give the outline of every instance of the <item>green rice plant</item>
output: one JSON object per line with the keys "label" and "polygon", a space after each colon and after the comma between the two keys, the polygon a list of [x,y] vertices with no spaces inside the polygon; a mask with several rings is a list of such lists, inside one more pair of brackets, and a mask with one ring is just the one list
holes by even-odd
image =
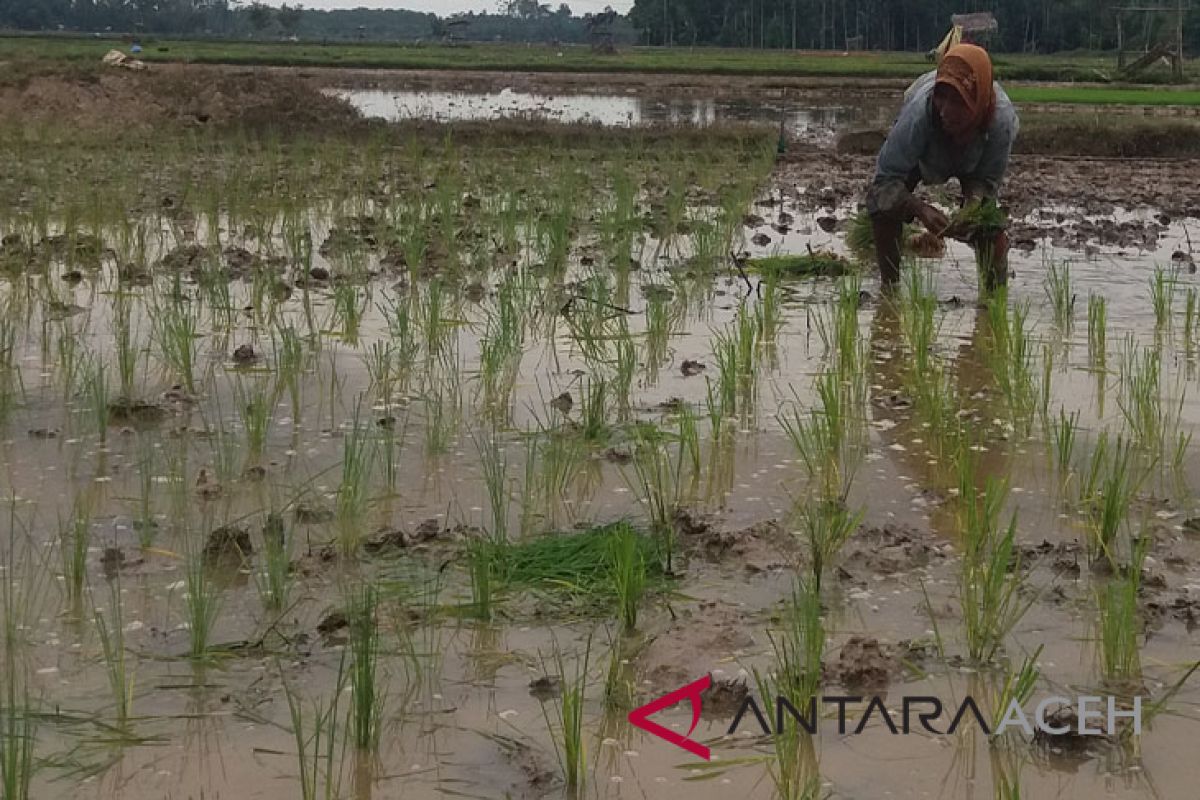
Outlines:
{"label": "green rice plant", "polygon": [[805,465],[811,479],[818,487],[819,496],[828,502],[840,502],[847,496],[861,460],[865,443],[857,426],[849,419],[851,399],[837,372],[823,372],[816,380],[818,403],[806,414],[802,413],[800,401],[794,390],[790,413],[779,412],[778,419]]}
{"label": "green rice plant", "polygon": [[113,335],[118,372],[120,396],[129,399],[135,397],[139,357],[132,323],[131,300],[128,294],[119,291],[114,294],[112,303]]}
{"label": "green rice plant", "polygon": [[494,543],[485,539],[473,539],[467,545],[467,557],[472,597],[472,611],[479,620],[488,621],[492,620],[494,601],[500,566],[499,552]]}
{"label": "green rice plant", "polygon": [[1072,468],[1074,453],[1078,435],[1080,412],[1076,410],[1069,415],[1061,405],[1057,421],[1051,423],[1051,438],[1053,445],[1054,462],[1061,476],[1066,477]]}
{"label": "green rice plant", "polygon": [[1200,294],[1195,287],[1188,287],[1186,292],[1185,307],[1185,321],[1183,334],[1185,354],[1189,359],[1193,357],[1196,345],[1195,338],[1197,318],[1200,313]]}
{"label": "green rice plant", "polygon": [[580,432],[585,441],[593,444],[605,441],[608,437],[610,430],[608,422],[608,382],[602,377],[591,377],[586,381],[580,394],[581,406]]}
{"label": "green rice plant", "polygon": [[350,683],[352,694],[352,705],[350,717],[350,733],[354,745],[359,751],[373,752],[378,749],[386,700],[386,692],[380,684],[379,666],[380,650],[379,624],[377,615],[378,597],[376,587],[368,584],[351,592],[347,608],[349,648],[351,654]]}
{"label": "green rice plant", "polygon": [[1010,705],[1014,702],[1023,707],[1032,698],[1041,674],[1037,662],[1045,646],[1040,644],[1033,653],[1025,657],[1018,668],[1014,672],[1011,662],[1006,664],[1002,675],[1003,681],[998,692],[994,694],[991,705],[993,730],[999,727]]}
{"label": "green rice plant", "polygon": [[609,662],[605,673],[604,706],[607,711],[622,711],[631,708],[635,692],[635,685],[631,675],[630,662],[625,653],[625,644],[627,640],[620,637],[615,637],[609,634]]}
{"label": "green rice plant", "polygon": [[1170,324],[1173,311],[1175,294],[1178,283],[1178,271],[1173,267],[1169,272],[1157,267],[1149,282],[1149,292],[1155,318],[1156,328],[1160,330]]}
{"label": "green rice plant", "polygon": [[860,524],[864,513],[860,511],[852,515],[840,500],[834,501],[825,499],[812,502],[805,502],[799,512],[801,534],[809,555],[810,583],[813,591],[820,595],[823,578],[843,546]]}
{"label": "green rice plant", "polygon": [[743,306],[734,322],[722,330],[713,332],[713,357],[718,369],[717,392],[722,414],[726,416],[736,416],[740,410],[748,411],[755,395],[757,328]]}
{"label": "green rice plant", "polygon": [[1149,472],[1140,469],[1129,441],[1122,436],[1118,436],[1115,446],[1110,446],[1106,432],[1098,441],[1080,488],[1080,504],[1089,516],[1091,536],[1089,542],[1093,557],[1103,556],[1114,564],[1117,554],[1115,549],[1121,529],[1126,524],[1130,506]]}
{"label": "green rice plant", "polygon": [[1076,298],[1071,282],[1069,262],[1049,262],[1044,284],[1044,291],[1054,314],[1055,323],[1062,331],[1069,331],[1073,323],[1075,302]]}
{"label": "green rice plant", "polygon": [[89,493],[76,499],[69,521],[65,522],[59,521],[59,548],[68,605],[75,614],[82,610],[82,602],[87,584],[87,557],[91,539],[91,521],[93,502]]}
{"label": "green rice plant", "polygon": [[646,566],[637,531],[627,524],[619,524],[611,538],[610,573],[611,579],[617,598],[618,613],[624,633],[631,633],[636,629],[639,608],[646,584]]}
{"label": "green rice plant", "polygon": [[499,430],[494,430],[473,436],[480,461],[480,468],[488,494],[490,512],[487,529],[490,540],[499,548],[509,542],[509,515],[512,503],[512,495],[509,483],[507,453],[499,439]]}
{"label": "green rice plant", "polygon": [[335,514],[339,548],[344,555],[350,556],[357,552],[362,539],[371,492],[371,483],[377,458],[377,444],[368,427],[360,422],[361,402],[356,408],[351,426],[343,438],[341,482],[338,489]]}
{"label": "green rice plant", "polygon": [[157,524],[154,517],[154,498],[157,492],[155,481],[156,462],[154,445],[150,437],[139,437],[137,471],[138,493],[134,526],[138,533],[139,545],[144,549],[153,545]]}
{"label": "green rice plant", "polygon": [[127,656],[124,633],[123,600],[119,580],[110,581],[109,609],[107,615],[99,608],[93,605],[93,616],[99,641],[101,645],[106,675],[114,701],[117,728],[123,730],[127,727],[132,711],[134,696],[134,677]]}
{"label": "green rice plant", "polygon": [[637,348],[629,331],[626,322],[621,320],[615,344],[615,353],[614,376],[611,382],[613,396],[615,400],[618,421],[627,422],[631,415],[631,398],[634,379],[637,369]]}
{"label": "green rice plant", "polygon": [[189,307],[186,298],[178,296],[164,303],[152,306],[154,332],[160,355],[164,363],[190,394],[196,394],[196,369],[199,353],[199,332],[197,316]]}
{"label": "green rice plant", "polygon": [[542,709],[560,767],[568,794],[575,797],[580,792],[585,775],[587,759],[583,723],[591,648],[590,636],[582,659],[577,659],[574,673],[568,676],[562,653],[556,649],[553,661],[549,663],[543,658],[543,668],[546,674],[558,677],[562,688],[560,695],[553,700],[554,712],[553,717],[543,702]]}
{"label": "green rice plant", "polygon": [[1133,541],[1131,563],[1108,581],[1096,592],[1098,633],[1102,676],[1111,687],[1127,687],[1133,682],[1139,682],[1141,677],[1140,640],[1142,628],[1139,606],[1139,593],[1143,565],[1149,546],[1149,536],[1140,536]]}
{"label": "green rice plant", "polygon": [[16,497],[10,494],[6,542],[0,553],[0,629],[3,639],[0,651],[0,796],[17,800],[29,800],[32,779],[38,767],[34,751],[38,740],[37,717],[28,692],[27,635],[38,612],[35,604],[39,586],[37,576],[43,572],[34,560],[23,557],[17,531],[22,528],[28,533],[26,523],[18,517]]}
{"label": "green rice plant", "polygon": [[667,574],[673,574],[674,542],[675,534],[674,525],[678,480],[678,461],[672,459],[668,451],[669,437],[653,425],[638,425],[635,429],[632,465],[636,480],[632,486],[646,508],[652,533],[659,542]]}
{"label": "green rice plant", "polygon": [[1004,399],[1014,426],[1027,434],[1035,409],[1035,382],[1033,376],[1033,351],[1027,319],[1029,307],[1028,303],[1009,305],[1006,292],[1002,287],[986,300],[986,307],[989,323],[990,338],[985,354],[990,370]]}
{"label": "green rice plant", "polygon": [[93,357],[85,385],[85,389],[89,412],[92,417],[96,431],[101,442],[106,441],[109,422],[111,397],[105,364],[97,357]]}
{"label": "green rice plant", "polygon": [[1103,370],[1106,359],[1107,347],[1106,341],[1107,327],[1107,314],[1106,299],[1103,295],[1090,294],[1088,305],[1088,324],[1089,362],[1093,368]]}
{"label": "green rice plant", "polygon": [[780,629],[769,635],[775,658],[775,677],[778,693],[789,700],[797,708],[806,707],[811,699],[819,693],[822,680],[822,662],[825,644],[825,629],[821,614],[820,593],[816,586],[802,580],[797,580],[791,598],[782,615]]}
{"label": "green rice plant", "polygon": [[340,715],[339,702],[344,685],[345,651],[336,684],[327,703],[313,701],[310,710],[306,711],[302,699],[298,697],[280,670],[284,694],[287,700],[299,771],[301,800],[338,800],[341,796],[341,764],[336,746]]}
{"label": "green rice plant", "polygon": [[239,376],[234,384],[234,393],[235,401],[245,435],[250,459],[256,461],[262,456],[273,418],[274,406],[274,398],[261,383],[255,382],[250,386]]}
{"label": "green rice plant", "polygon": [[[768,773],[774,786],[774,797],[783,800],[825,800],[829,795],[823,790],[818,761],[812,736],[797,723],[785,723],[770,739],[773,751],[768,763]],[[803,715],[807,702],[790,696],[785,677],[778,671],[771,675],[765,675],[756,668],[752,672],[758,695],[763,698],[785,698]]]}
{"label": "green rice plant", "polygon": [[184,600],[184,610],[189,636],[189,656],[195,660],[204,660],[208,658],[212,638],[223,602],[221,587],[210,577],[202,552],[196,552],[186,558],[184,572],[185,595]]}
{"label": "green rice plant", "polygon": [[1178,402],[1172,407],[1166,407],[1162,393],[1162,354],[1158,346],[1137,349],[1131,334],[1127,338],[1121,364],[1118,404],[1134,442],[1145,452],[1153,456],[1161,456],[1164,452],[1169,432],[1178,425],[1186,392],[1181,387]]}
{"label": "green rice plant", "polygon": [[262,530],[262,561],[261,568],[255,575],[260,597],[265,608],[269,611],[277,614],[286,607],[293,585],[293,574],[291,568],[291,556],[294,536],[281,515],[273,511],[268,514]]}
{"label": "green rice plant", "polygon": [[1019,555],[1015,547],[1016,517],[1014,512],[1007,526],[1001,527],[1000,517],[1008,491],[1005,483],[990,477],[986,480],[982,493],[977,492],[975,478],[975,457],[969,450],[959,456],[959,525],[964,544],[964,554],[959,583],[959,593],[969,659],[978,664],[990,663],[1003,646],[1006,636],[1019,622],[1036,598],[1024,598],[1021,592],[1022,579],[1018,561]]}
{"label": "green rice plant", "polygon": [[292,325],[279,325],[273,331],[272,340],[275,345],[273,352],[273,370],[276,380],[276,387],[274,393],[278,398],[285,390],[290,398],[293,425],[299,425],[302,417],[301,388],[301,377],[305,363],[304,346],[298,331]]}

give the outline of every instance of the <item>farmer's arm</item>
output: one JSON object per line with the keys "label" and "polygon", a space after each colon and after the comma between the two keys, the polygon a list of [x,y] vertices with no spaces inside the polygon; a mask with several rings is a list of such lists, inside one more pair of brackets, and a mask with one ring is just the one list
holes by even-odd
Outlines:
{"label": "farmer's arm", "polygon": [[962,180],[964,203],[977,198],[996,199],[1007,170],[1012,147],[1019,129],[1019,123],[1015,110],[1007,97],[998,89],[998,101],[994,119],[989,129],[988,136],[983,153],[973,173]]}
{"label": "farmer's arm", "polygon": [[929,92],[916,85],[906,96],[905,102],[879,154],[875,174],[867,193],[866,204],[868,212],[874,217],[883,216],[907,221],[916,214],[917,208],[908,186],[909,175],[919,168],[919,161],[932,134]]}

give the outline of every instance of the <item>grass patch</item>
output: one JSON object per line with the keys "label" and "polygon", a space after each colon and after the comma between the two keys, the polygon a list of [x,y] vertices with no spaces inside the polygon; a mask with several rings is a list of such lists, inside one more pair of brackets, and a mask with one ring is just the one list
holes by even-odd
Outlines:
{"label": "grass patch", "polygon": [[[879,52],[844,54],[840,51],[807,52],[707,47],[688,48],[628,47],[613,55],[598,54],[586,45],[535,45],[474,43],[464,47],[446,47],[434,44],[280,42],[244,42],[209,40],[142,39],[146,48],[139,57],[151,62],[398,69],[487,70],[546,72],[629,72],[785,76],[833,76],[887,78],[914,78],[932,68],[921,52]],[[1114,71],[1114,59],[1107,54],[1072,53],[1049,55],[999,54],[994,60],[998,77],[1002,80],[1103,81]],[[110,48],[126,46],[116,38],[87,39],[58,36],[20,36],[7,39],[4,46],[13,62],[48,58],[77,63],[97,63]]]}
{"label": "grass patch", "polygon": [[655,540],[638,532],[625,521],[576,533],[559,533],[536,537],[504,548],[496,555],[495,573],[504,587],[532,589],[564,595],[576,601],[607,606],[617,603],[622,596],[621,586],[633,584],[639,580],[630,574],[632,570],[644,570],[643,587],[648,588],[663,581],[662,558]]}

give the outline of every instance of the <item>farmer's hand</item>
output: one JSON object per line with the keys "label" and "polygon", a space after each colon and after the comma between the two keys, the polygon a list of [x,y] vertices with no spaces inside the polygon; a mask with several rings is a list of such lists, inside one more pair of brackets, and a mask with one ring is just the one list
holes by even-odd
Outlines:
{"label": "farmer's hand", "polygon": [[941,211],[931,204],[920,202],[915,210],[915,217],[929,232],[939,237],[943,236],[950,223],[949,218]]}

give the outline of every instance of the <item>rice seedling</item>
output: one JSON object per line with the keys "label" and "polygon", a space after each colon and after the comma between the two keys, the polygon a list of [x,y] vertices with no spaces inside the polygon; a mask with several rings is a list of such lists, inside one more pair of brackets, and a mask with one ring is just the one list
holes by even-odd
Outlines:
{"label": "rice seedling", "polygon": [[1185,355],[1190,359],[1194,355],[1196,343],[1195,339],[1197,319],[1200,314],[1200,294],[1195,287],[1188,287],[1185,296],[1185,321],[1183,334]]}
{"label": "rice seedling", "polygon": [[580,432],[585,441],[595,444],[606,440],[610,430],[608,422],[608,382],[602,377],[592,377],[587,380],[580,395],[581,403]]}
{"label": "rice seedling", "polygon": [[97,356],[91,359],[91,365],[85,387],[89,412],[92,417],[97,434],[101,442],[106,441],[109,422],[111,400],[106,369],[104,364]]}
{"label": "rice seedling", "polygon": [[101,646],[107,680],[114,700],[115,724],[118,729],[126,729],[131,715],[134,697],[134,678],[131,665],[128,661],[124,635],[123,601],[120,580],[110,581],[109,609],[106,616],[103,610],[93,605],[93,615],[98,639]]}
{"label": "rice seedling", "polygon": [[340,755],[336,747],[340,715],[339,702],[344,684],[345,654],[343,660],[335,687],[328,702],[313,701],[310,710],[306,712],[302,699],[296,695],[281,671],[282,684],[288,706],[299,771],[301,800],[337,800],[341,795],[342,777]]}
{"label": "rice seedling", "polygon": [[[797,723],[784,722],[771,738],[773,753],[768,763],[768,772],[774,787],[774,796],[783,800],[822,800],[827,796],[823,789],[813,737]],[[753,669],[754,684],[760,697],[784,698],[796,708],[800,714],[804,714],[807,704],[788,695],[786,683],[778,672],[772,677]]]}
{"label": "rice seedling", "polygon": [[1096,593],[1098,634],[1102,675],[1107,683],[1114,688],[1130,687],[1131,683],[1140,682],[1141,672],[1140,646],[1141,624],[1138,597],[1143,566],[1149,545],[1149,536],[1140,536],[1133,541],[1130,563],[1107,581]]}
{"label": "rice seedling", "polygon": [[377,442],[370,434],[368,427],[360,422],[361,401],[356,408],[351,426],[343,437],[341,481],[338,489],[335,516],[338,546],[344,555],[351,555],[357,552],[363,535],[377,453]]}
{"label": "rice seedling", "polygon": [[220,586],[210,577],[202,551],[186,556],[184,570],[184,613],[189,636],[189,655],[193,660],[202,661],[209,657],[212,638],[223,602]]}
{"label": "rice seedling", "polygon": [[474,539],[467,545],[467,557],[472,597],[472,611],[479,620],[488,621],[492,619],[495,594],[500,566],[497,547],[491,542],[483,539]]}
{"label": "rice seedling", "polygon": [[1094,369],[1103,370],[1106,359],[1107,347],[1106,339],[1107,331],[1107,304],[1106,299],[1103,295],[1090,294],[1088,305],[1088,326],[1089,362]]}
{"label": "rice seedling", "polygon": [[380,651],[379,629],[377,613],[378,597],[376,588],[369,584],[351,592],[347,608],[347,618],[349,623],[350,679],[352,702],[350,717],[350,733],[354,746],[361,751],[373,752],[378,749],[387,694],[380,685],[379,665]]}
{"label": "rice seedling", "polygon": [[[803,580],[798,580],[781,618],[782,628],[769,636],[775,658],[775,678],[779,694],[785,697],[797,708],[805,707],[819,693],[822,679],[822,664],[825,642],[825,631],[821,613],[820,593],[816,587]],[[776,696],[772,694],[763,697]]]}
{"label": "rice seedling", "polygon": [[20,557],[18,530],[23,528],[24,522],[18,518],[16,497],[10,495],[7,545],[0,552],[0,621],[2,625],[3,647],[0,651],[0,773],[0,793],[5,799],[28,800],[32,779],[37,768],[34,751],[38,740],[37,719],[28,690],[28,667],[26,661],[26,632],[35,612],[34,603],[38,589],[36,576],[31,579],[23,576],[38,575],[35,562]]}
{"label": "rice seedling", "polygon": [[1131,335],[1127,338],[1121,364],[1118,404],[1134,442],[1145,452],[1156,457],[1164,453],[1169,432],[1176,427],[1182,412],[1185,390],[1180,386],[1178,402],[1172,407],[1165,406],[1161,378],[1162,362],[1161,351],[1156,347],[1137,348]]}
{"label": "rice seedling", "polygon": [[553,718],[543,702],[542,710],[569,795],[579,795],[585,775],[587,758],[583,722],[591,649],[591,640],[589,636],[582,659],[577,659],[573,674],[568,675],[562,654],[557,648],[551,663],[542,658],[545,674],[557,676],[562,688],[559,696],[553,700],[554,712]]}
{"label": "rice seedling", "polygon": [[499,548],[509,542],[509,515],[512,502],[512,493],[509,485],[507,452],[499,440],[499,431],[494,430],[473,436],[480,461],[480,468],[488,494],[490,515],[487,528],[490,541]]}
{"label": "rice seedling", "polygon": [[293,545],[293,534],[280,514],[271,511],[265,520],[262,531],[262,568],[255,574],[260,597],[265,608],[270,612],[279,613],[285,608],[292,590],[293,578],[291,567],[291,556]]}
{"label": "rice seedling", "polygon": [[255,382],[249,388],[246,381],[239,377],[234,384],[234,393],[235,401],[245,435],[249,456],[252,461],[259,459],[262,455],[271,426],[274,409],[274,398],[261,383]]}
{"label": "rice seedling", "polygon": [[1003,676],[1003,683],[992,700],[992,730],[997,729],[1013,702],[1023,707],[1030,699],[1036,689],[1041,673],[1037,663],[1045,645],[1039,645],[1035,651],[1025,657],[1018,668],[1014,671],[1011,664],[1007,664]]}
{"label": "rice seedling", "polygon": [[1054,463],[1061,476],[1065,478],[1073,466],[1073,458],[1078,435],[1080,411],[1075,411],[1068,415],[1064,407],[1060,407],[1058,419],[1051,423],[1051,440],[1053,444]]}
{"label": "rice seedling", "polygon": [[1004,399],[1014,425],[1024,432],[1028,431],[1035,408],[1035,382],[1033,376],[1033,350],[1027,321],[1029,304],[1009,304],[1006,291],[1001,287],[986,302],[990,336],[989,346],[985,350],[990,370]]}
{"label": "rice seedling", "polygon": [[1177,286],[1178,273],[1176,269],[1167,271],[1157,267],[1149,282],[1149,292],[1155,319],[1156,329],[1160,330],[1170,324],[1174,306],[1174,299]]}
{"label": "rice seedling", "polygon": [[798,397],[793,389],[793,401],[788,414],[781,412],[778,417],[779,421],[805,465],[810,477],[817,484],[819,496],[828,502],[841,502],[848,494],[861,459],[864,443],[859,431],[849,419],[851,401],[838,373],[825,371],[815,380],[819,403],[806,414],[802,414]]}
{"label": "rice seedling", "polygon": [[804,503],[799,513],[801,532],[809,555],[810,583],[813,591],[819,595],[822,585],[822,579],[845,543],[858,527],[862,518],[862,512],[851,514],[842,500],[824,500]]}
{"label": "rice seedling", "polygon": [[112,307],[114,344],[118,374],[120,397],[131,398],[136,396],[136,381],[139,360],[131,318],[131,300],[128,294],[121,292],[114,293]]}
{"label": "rice seedling", "polygon": [[1054,314],[1055,324],[1065,332],[1069,332],[1073,323],[1075,302],[1076,298],[1071,282],[1069,263],[1052,261],[1048,264],[1044,287],[1044,291]]}
{"label": "rice seedling", "polygon": [[1102,556],[1115,564],[1116,555],[1115,546],[1122,527],[1126,524],[1130,505],[1149,472],[1139,469],[1129,441],[1122,436],[1118,436],[1115,446],[1110,448],[1107,435],[1103,434],[1096,445],[1080,491],[1080,504],[1088,514],[1092,536],[1089,541],[1093,557]]}
{"label": "rice seedling", "polygon": [[631,484],[648,512],[651,530],[660,544],[667,574],[673,573],[674,543],[674,525],[678,480],[677,462],[673,460],[667,450],[668,437],[656,427],[649,425],[638,425],[636,429],[632,463],[636,482]]}
{"label": "rice seedling", "polygon": [[291,325],[280,325],[272,331],[272,340],[275,345],[273,353],[273,369],[276,379],[275,395],[279,398],[285,390],[290,398],[293,425],[298,425],[302,417],[301,389],[300,378],[305,364],[304,345],[297,330]]}
{"label": "rice seedling", "polygon": [[89,493],[76,499],[70,518],[67,522],[59,521],[59,548],[68,607],[76,614],[82,609],[82,602],[87,582],[87,557],[91,539],[91,522],[93,502]]}
{"label": "rice seedling", "polygon": [[1022,579],[1015,547],[1016,517],[1014,512],[1007,526],[1001,527],[1000,517],[1007,494],[1007,485],[989,477],[981,494],[976,491],[974,458],[969,452],[959,455],[959,474],[960,528],[964,542],[964,554],[959,584],[959,591],[968,655],[973,662],[981,664],[990,663],[1003,646],[1008,633],[1014,628],[1035,600],[1021,595]]}
{"label": "rice seedling", "polygon": [[620,523],[611,537],[610,571],[611,579],[617,598],[618,614],[624,633],[631,633],[636,629],[639,608],[646,584],[646,566],[638,534],[630,525]]}
{"label": "rice seedling", "polygon": [[196,370],[198,358],[199,327],[195,313],[187,308],[187,299],[180,296],[153,307],[154,333],[162,360],[191,395],[197,393]]}

